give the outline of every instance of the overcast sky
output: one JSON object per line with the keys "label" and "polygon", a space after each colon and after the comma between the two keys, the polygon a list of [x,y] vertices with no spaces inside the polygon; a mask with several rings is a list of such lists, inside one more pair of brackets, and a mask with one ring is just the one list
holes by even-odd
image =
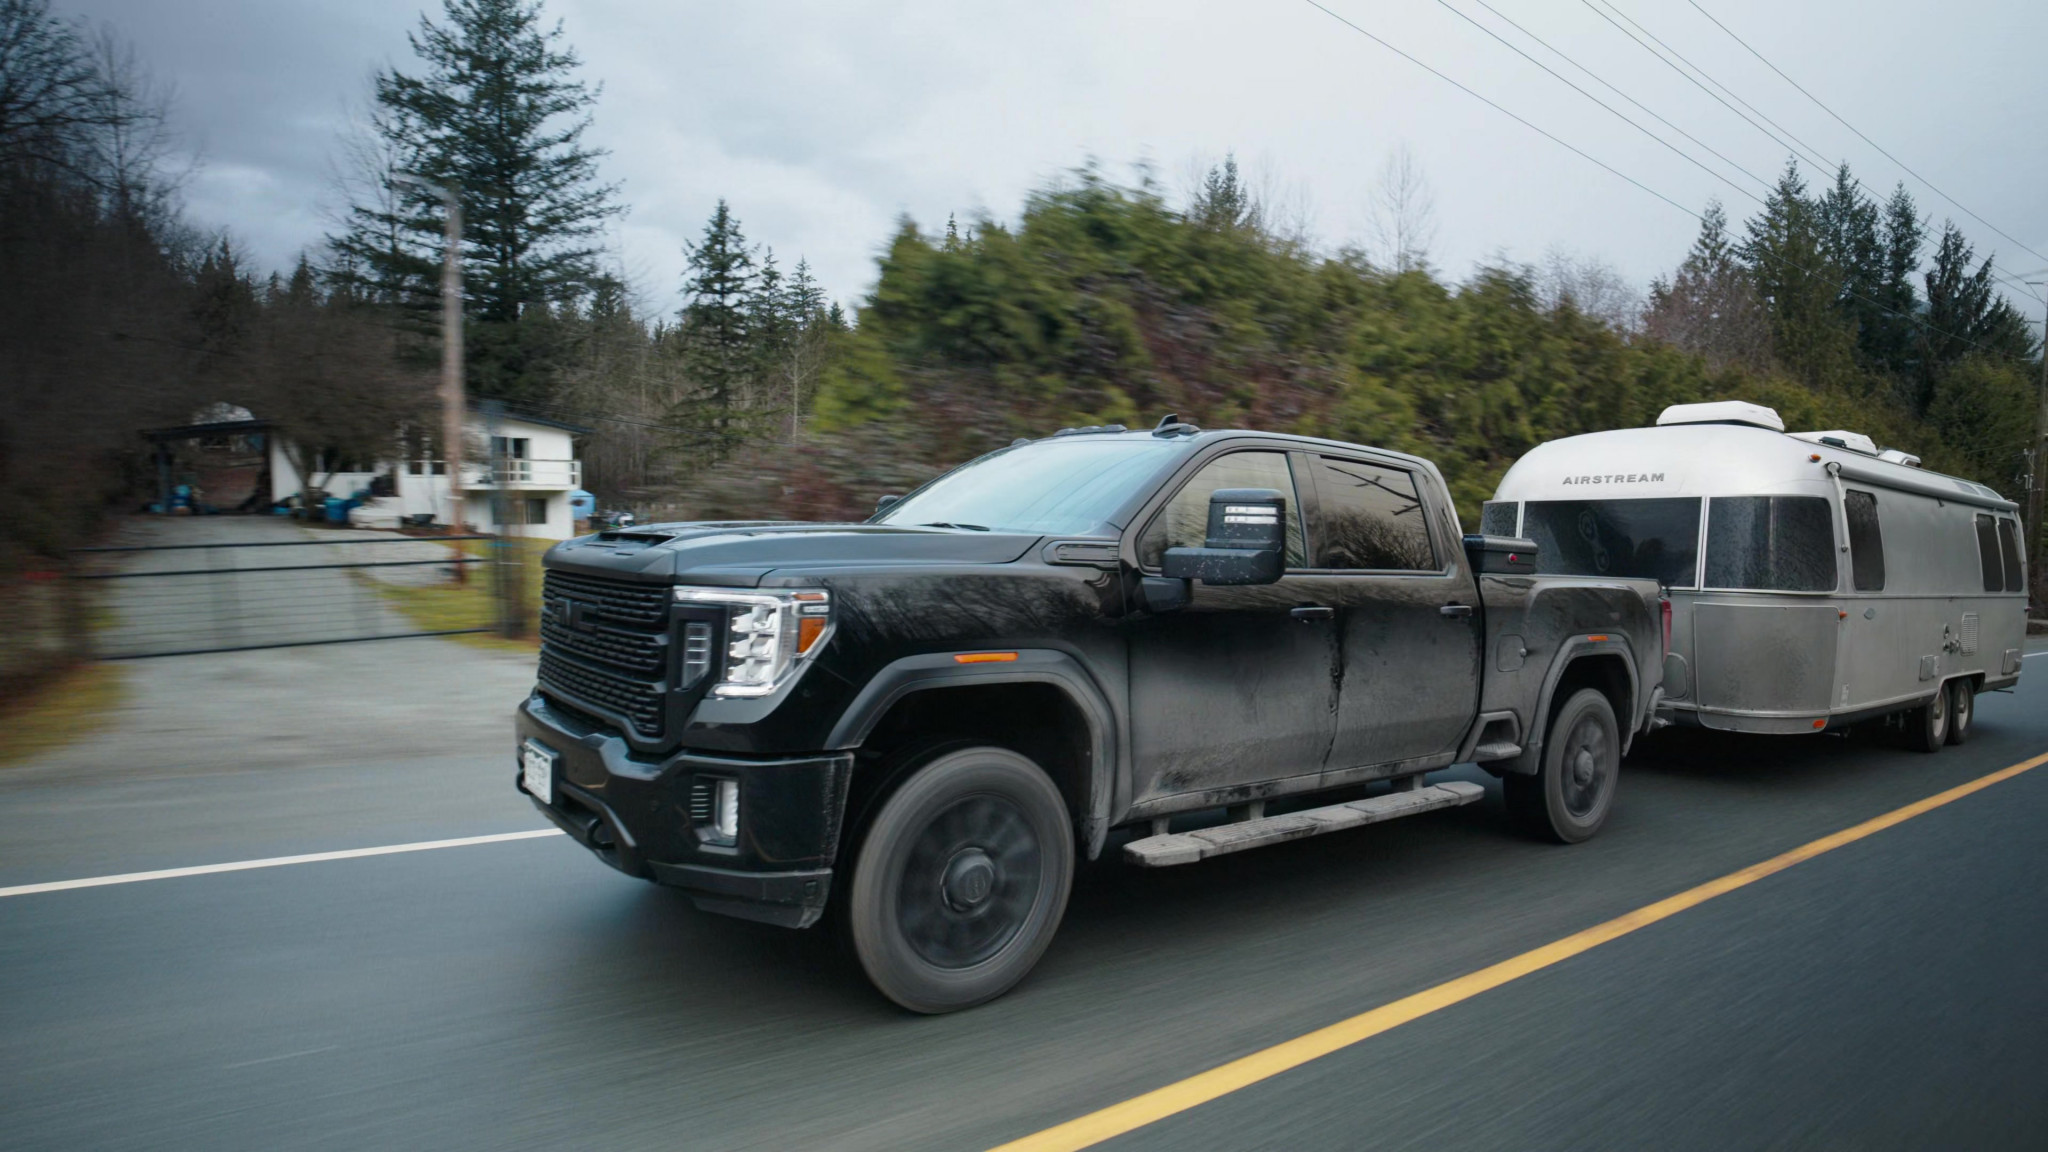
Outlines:
{"label": "overcast sky", "polygon": [[[853,302],[873,283],[875,256],[903,214],[936,231],[951,213],[1014,219],[1025,195],[1093,157],[1118,179],[1143,160],[1176,192],[1190,167],[1233,150],[1257,178],[1306,211],[1323,244],[1366,241],[1368,198],[1389,149],[1406,144],[1434,187],[1438,232],[1431,260],[1456,278],[1494,254],[1536,262],[1552,247],[1605,260],[1638,283],[1674,265],[1691,241],[1697,222],[1297,0],[1036,0],[1030,3],[547,0],[602,95],[589,137],[630,208],[612,242],[645,303],[674,308],[685,240],[697,236],[717,197],[727,197],[751,240],[771,245],[787,267],[804,254],[834,297]],[[195,223],[230,229],[262,265],[282,268],[327,231],[336,142],[380,66],[414,70],[405,35],[434,0],[56,0],[59,11],[113,24],[175,95],[176,125],[202,159],[185,193]],[[2038,1],[1700,0],[1707,10],[1884,148],[2026,246],[2048,254],[2048,5]],[[1756,206],[1748,197],[1657,145],[1432,0],[1322,0],[1333,10],[1690,209],[1719,196],[1738,220]],[[2048,265],[1919,184],[1759,62],[1685,0],[1613,0],[1626,13],[1823,157],[1847,159],[1866,184],[1883,191],[1904,178],[1928,215],[1953,217],[2006,271],[2028,273]],[[1759,177],[1773,179],[1787,151],[1648,54],[1581,0],[1485,0],[1505,15]],[[1448,0],[1752,190],[1751,181],[1629,107],[1468,0]]]}

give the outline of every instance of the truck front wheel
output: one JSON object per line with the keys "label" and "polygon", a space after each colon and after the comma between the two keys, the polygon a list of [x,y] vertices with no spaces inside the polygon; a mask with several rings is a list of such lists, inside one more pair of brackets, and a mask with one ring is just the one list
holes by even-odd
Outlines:
{"label": "truck front wheel", "polygon": [[1010,749],[973,746],[943,754],[916,771],[883,802],[856,854],[846,916],[855,951],[870,980],[895,1003],[918,1013],[942,1013],[971,1007],[1005,993],[1030,971],[1049,944],[1063,915],[1074,869],[1074,846],[1065,804],[1056,786],[1035,763]]}
{"label": "truck front wheel", "polygon": [[1547,734],[1537,775],[1508,774],[1502,781],[1509,812],[1519,826],[1534,835],[1564,843],[1576,843],[1594,836],[1609,815],[1618,781],[1620,741],[1614,710],[1604,694],[1590,687],[1576,692],[1558,709]]}

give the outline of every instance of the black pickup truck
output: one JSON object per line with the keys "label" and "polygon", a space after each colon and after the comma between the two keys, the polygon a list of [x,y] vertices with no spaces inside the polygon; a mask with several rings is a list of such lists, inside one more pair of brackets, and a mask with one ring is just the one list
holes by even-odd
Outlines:
{"label": "black pickup truck", "polygon": [[876,986],[916,1012],[954,1011],[998,996],[1027,974],[1056,932],[1079,857],[1099,857],[1116,829],[1129,862],[1158,867],[1472,801],[1486,790],[1466,780],[1424,785],[1427,771],[1474,760],[1500,777],[1515,822],[1564,843],[1592,836],[1611,810],[1621,755],[1654,714],[1664,654],[1659,589],[1653,582],[1535,575],[1530,541],[1462,535],[1440,474],[1428,460],[1349,444],[1251,431],[1204,431],[1170,416],[1153,430],[1082,427],[987,454],[882,507],[867,523],[720,522],[649,525],[570,540],[548,552],[538,685],[517,711],[517,783],[560,828],[620,871],[684,889],[703,910],[802,928],[832,910]]}

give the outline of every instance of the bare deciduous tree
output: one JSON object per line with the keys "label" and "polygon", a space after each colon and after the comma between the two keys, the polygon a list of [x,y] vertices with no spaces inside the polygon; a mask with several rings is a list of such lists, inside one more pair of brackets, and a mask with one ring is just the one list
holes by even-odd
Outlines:
{"label": "bare deciduous tree", "polygon": [[1427,269],[1428,254],[1437,234],[1433,191],[1411,148],[1404,143],[1389,151],[1369,200],[1368,224],[1376,261],[1400,273]]}

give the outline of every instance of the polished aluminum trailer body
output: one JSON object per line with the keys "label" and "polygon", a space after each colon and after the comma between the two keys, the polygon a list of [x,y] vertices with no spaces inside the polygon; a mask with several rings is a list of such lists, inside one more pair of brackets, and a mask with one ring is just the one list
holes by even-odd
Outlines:
{"label": "polished aluminum trailer body", "polygon": [[1588,434],[1543,444],[1512,466],[1482,514],[1482,530],[1536,539],[1540,571],[1658,578],[1672,605],[1662,708],[1663,719],[1751,733],[1803,733],[1925,706],[1952,680],[1979,691],[2010,687],[2021,672],[2026,596],[2016,505],[1980,484],[1926,471],[1850,432],[1786,433],[1773,429],[1775,413],[1748,405],[1728,405],[1743,422],[1681,423]]}

